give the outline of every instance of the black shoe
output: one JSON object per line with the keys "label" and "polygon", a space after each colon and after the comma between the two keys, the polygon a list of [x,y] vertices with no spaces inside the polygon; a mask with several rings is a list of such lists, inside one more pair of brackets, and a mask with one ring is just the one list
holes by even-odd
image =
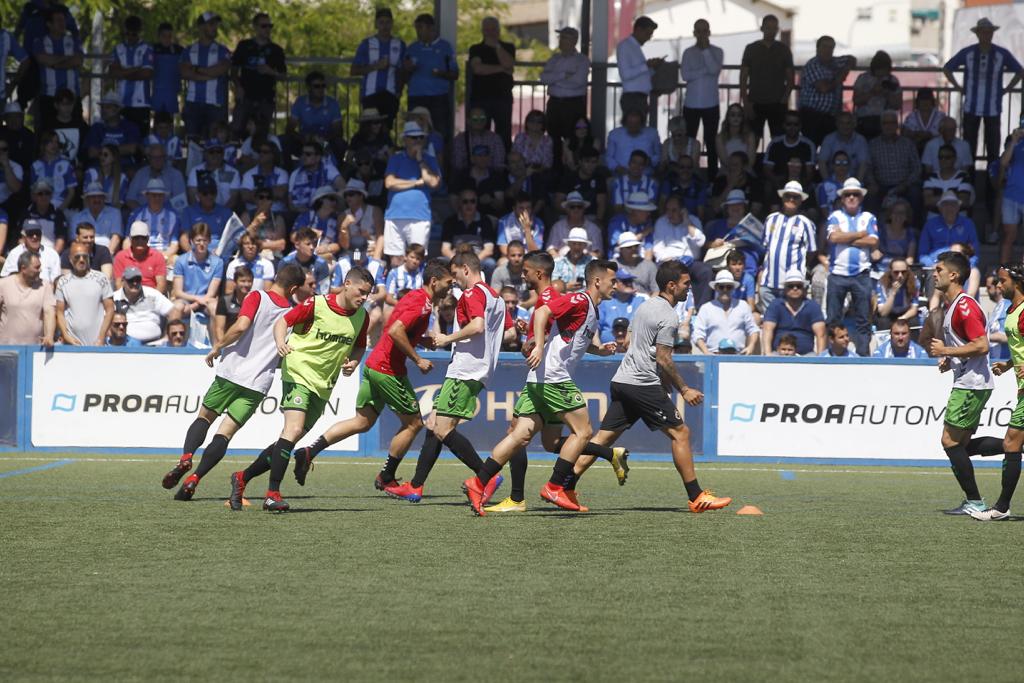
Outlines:
{"label": "black shoe", "polygon": [[194,474],[193,476],[188,477],[176,493],[174,497],[175,500],[184,501],[189,501],[193,498],[199,479]]}
{"label": "black shoe", "polygon": [[294,451],[294,476],[296,481],[300,486],[304,486],[308,473],[312,468],[312,457],[310,447],[304,447]]}
{"label": "black shoe", "polygon": [[401,484],[402,479],[398,478],[394,478],[388,482],[383,481],[380,473],[378,473],[375,478],[374,483],[374,488],[379,491],[386,491],[388,487]]}
{"label": "black shoe", "polygon": [[191,458],[187,459],[182,458],[163,478],[162,483],[163,488],[169,490],[175,487],[183,476],[192,469],[192,462]]}
{"label": "black shoe", "polygon": [[229,507],[234,511],[239,511],[243,509],[243,497],[246,484],[243,477],[243,472],[238,471],[231,474],[231,493],[229,499]]}
{"label": "black shoe", "polygon": [[276,512],[287,512],[290,508],[289,504],[277,494],[273,496],[268,495],[265,499],[263,504],[263,508],[265,511]]}

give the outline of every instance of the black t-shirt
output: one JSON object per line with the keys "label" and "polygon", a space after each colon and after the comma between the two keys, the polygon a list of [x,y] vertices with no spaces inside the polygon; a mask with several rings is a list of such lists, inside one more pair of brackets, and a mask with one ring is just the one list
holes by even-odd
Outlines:
{"label": "black t-shirt", "polygon": [[774,165],[773,172],[777,174],[787,174],[786,167],[791,158],[798,157],[806,164],[810,164],[814,156],[814,148],[813,143],[801,136],[795,145],[790,146],[783,137],[777,138],[770,143],[765,158]]}
{"label": "black t-shirt", "polygon": [[286,71],[285,54],[281,46],[271,42],[261,46],[253,39],[245,39],[239,43],[232,57],[232,65],[241,69],[239,77],[246,98],[255,101],[273,101],[275,96],[276,79],[259,73],[257,67],[264,64],[268,65],[279,73]]}
{"label": "black t-shirt", "polygon": [[28,209],[22,221],[22,226],[28,219],[33,219],[37,221],[42,225],[43,231],[43,237],[46,238],[52,235],[55,242],[60,239],[68,240],[68,227],[64,212],[58,210],[51,204],[46,212],[40,213],[33,204]]}
{"label": "black t-shirt", "polygon": [[222,315],[226,317],[225,329],[230,328],[236,322],[241,308],[242,302],[238,301],[234,295],[230,295],[224,294],[219,297],[216,311],[216,315],[220,316]]}
{"label": "black t-shirt", "polygon": [[496,225],[489,217],[478,214],[474,220],[467,225],[458,215],[451,216],[444,222],[442,232],[441,241],[450,243],[454,247],[463,243],[472,243],[480,247],[487,243],[496,243],[497,239]]}
{"label": "black t-shirt", "polygon": [[579,193],[584,199],[590,203],[588,210],[595,210],[598,195],[607,195],[608,174],[601,169],[596,169],[589,179],[583,179],[578,172],[565,175],[559,188],[560,193],[567,195],[574,191]]}
{"label": "black t-shirt", "polygon": [[[91,253],[91,259],[90,264],[91,270],[99,271],[103,265],[112,265],[112,259],[111,254],[108,248],[104,246],[94,244]],[[70,258],[70,246],[61,255],[60,261],[62,270],[72,270]]]}
{"label": "black t-shirt", "polygon": [[[478,102],[490,99],[508,99],[512,97],[513,79],[511,74],[503,72],[498,74],[486,75],[472,75],[471,96],[473,102]],[[471,46],[469,53],[470,60],[479,57],[483,64],[492,65],[500,65],[496,49],[482,43]],[[513,44],[499,41],[502,48],[514,58],[516,49]]]}
{"label": "black t-shirt", "polygon": [[27,185],[30,180],[31,164],[37,157],[38,147],[36,135],[30,130],[24,126],[16,131],[6,127],[0,128],[0,138],[8,143],[9,148],[9,158],[21,165],[24,173],[23,183]]}
{"label": "black t-shirt", "polygon": [[488,198],[485,203],[490,203],[491,199],[496,193],[505,191],[506,185],[500,175],[492,172],[486,177],[480,180],[475,179],[467,170],[456,175],[452,180],[449,186],[450,193],[454,194],[458,194],[467,189],[474,189],[479,198]]}
{"label": "black t-shirt", "polygon": [[[745,183],[737,189],[743,189],[748,203],[763,203],[764,195],[762,188],[762,183],[748,173],[745,176]],[[719,175],[715,180],[712,186],[712,196],[716,197],[722,194],[728,182],[726,175]]]}
{"label": "black t-shirt", "polygon": [[61,156],[79,165],[84,164],[88,159],[86,142],[90,128],[85,122],[72,120],[66,124],[56,120],[54,129],[59,139],[61,147]]}

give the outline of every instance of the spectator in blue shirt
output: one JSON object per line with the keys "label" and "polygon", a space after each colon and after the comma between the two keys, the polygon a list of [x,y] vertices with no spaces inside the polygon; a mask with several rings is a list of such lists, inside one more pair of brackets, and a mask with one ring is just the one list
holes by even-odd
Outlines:
{"label": "spectator in blue shirt", "polygon": [[[654,242],[653,238],[654,224],[650,217],[657,207],[645,192],[637,192],[630,195],[625,199],[624,212],[613,217],[608,226],[608,245],[617,245],[621,234],[625,232],[633,232],[643,245],[643,254],[645,258],[652,258]],[[608,253],[610,258],[614,258],[615,252],[615,247],[609,247]]]}
{"label": "spectator in blue shirt", "polygon": [[317,235],[315,253],[329,262],[333,261],[341,249],[338,240],[339,229],[338,212],[339,196],[331,187],[325,186],[318,189],[313,197],[310,209],[298,216],[292,227],[292,232],[295,233],[305,228],[312,228]]}
{"label": "spectator in blue shirt", "polygon": [[401,87],[399,70],[405,60],[406,46],[402,40],[392,35],[393,17],[391,10],[386,7],[378,7],[375,14],[376,34],[364,39],[357,48],[351,67],[351,76],[363,76],[360,88],[360,101],[363,108],[375,108],[385,115],[389,129],[397,116]]}
{"label": "spectator in blue shirt", "polygon": [[403,129],[404,149],[394,154],[389,158],[385,172],[385,185],[388,191],[387,207],[385,211],[384,244],[383,254],[387,257],[392,257],[393,265],[398,265],[409,244],[429,245],[431,225],[430,193],[438,187],[441,181],[441,172],[435,158],[424,153],[425,141],[424,131],[414,122],[407,122]]}
{"label": "spectator in blue shirt", "polygon": [[827,224],[827,241],[830,246],[830,273],[828,279],[827,301],[828,323],[834,326],[845,318],[845,300],[848,293],[852,299],[851,306],[856,328],[853,337],[858,355],[865,356],[869,355],[871,274],[871,253],[878,243],[877,221],[872,213],[861,210],[866,191],[856,178],[849,178],[844,184],[839,193],[842,208],[832,213]]}
{"label": "spectator in blue shirt", "polygon": [[207,324],[215,318],[218,292],[224,273],[224,264],[221,258],[210,252],[210,227],[202,222],[191,227],[188,234],[192,249],[176,259],[174,268],[173,298],[185,318],[195,312]]}
{"label": "spectator in blue shirt", "polygon": [[1010,263],[1019,225],[1024,219],[1024,127],[1014,130],[1000,159],[999,170],[1005,181],[1002,197],[1001,207],[1002,238],[1000,254],[1000,263]]}
{"label": "spectator in blue shirt", "polygon": [[134,165],[134,157],[138,152],[142,138],[138,127],[133,123],[122,116],[121,98],[115,93],[108,93],[101,98],[101,120],[90,127],[86,142],[88,159],[98,160],[103,146],[110,145],[116,146],[120,153],[122,167],[129,168]]}
{"label": "spectator in blue shirt", "polygon": [[889,338],[879,345],[873,356],[877,358],[905,358],[917,359],[929,358],[928,354],[922,346],[911,340],[910,323],[906,320],[900,319],[893,322],[890,332]]}
{"label": "spectator in blue shirt", "polygon": [[434,17],[430,14],[421,14],[415,18],[414,24],[418,40],[408,46],[403,67],[408,73],[408,106],[410,110],[423,106],[429,111],[434,126],[446,141],[451,140],[453,123],[450,101],[451,84],[459,78],[458,64],[453,48],[449,42],[438,37]]}
{"label": "spectator in blue shirt", "polygon": [[179,99],[181,91],[181,58],[184,48],[176,42],[173,27],[170,23],[165,22],[158,25],[157,40],[153,47],[152,109],[155,114],[161,113],[176,114],[179,110]]}
{"label": "spectator in blue shirt", "polygon": [[123,225],[121,212],[106,204],[106,194],[102,186],[98,183],[92,183],[85,188],[84,197],[85,207],[74,216],[71,222],[72,233],[76,230],[79,224],[88,223],[94,226],[96,235],[96,244],[108,248],[112,254],[116,254],[120,247],[123,236]]}
{"label": "spectator in blue shirt", "polygon": [[198,223],[205,223],[209,226],[211,235],[211,249],[217,249],[225,227],[233,212],[225,206],[216,203],[217,193],[216,182],[211,178],[207,177],[199,181],[198,192],[198,202],[187,206],[181,215],[182,230],[181,241],[182,252],[188,250],[187,235],[192,226]]}
{"label": "spectator in blue shirt", "polygon": [[828,327],[828,344],[825,350],[819,353],[819,357],[834,358],[846,358],[859,357],[858,353],[853,349],[850,348],[850,336],[848,330],[844,324],[837,323]]}
{"label": "spectator in blue shirt", "polygon": [[598,330],[602,344],[616,341],[612,326],[616,319],[624,318],[631,321],[637,309],[644,302],[648,300],[648,296],[637,291],[635,285],[635,276],[630,272],[620,268],[616,275],[618,281],[613,292],[612,298],[601,302],[598,308]]}
{"label": "spectator in blue shirt", "polygon": [[331,284],[331,269],[326,261],[315,253],[315,249],[318,239],[316,232],[310,228],[303,228],[294,234],[293,239],[295,250],[283,258],[279,264],[279,268],[288,263],[295,263],[308,272],[313,273],[317,294],[328,294]]}
{"label": "spectator in blue shirt", "polygon": [[535,251],[543,248],[545,231],[545,227],[541,218],[533,215],[531,194],[519,193],[512,211],[499,219],[497,245],[502,258],[506,255],[507,248],[510,243],[516,241],[522,242],[527,252]]}
{"label": "spectator in blue shirt", "polygon": [[987,275],[986,285],[988,297],[995,305],[988,318],[989,358],[993,361],[1010,359],[1010,355],[1005,328],[1005,322],[1011,303],[1010,299],[1003,297],[997,274],[998,270]]}
{"label": "spectator in blue shirt", "polygon": [[298,135],[304,138],[314,136],[322,140],[337,138],[341,134],[342,120],[340,107],[337,100],[326,95],[326,77],[321,71],[311,71],[305,78],[307,94],[299,96],[293,104],[288,122],[288,132],[292,135]]}
{"label": "spectator in blue shirt", "polygon": [[920,262],[926,266],[934,266],[937,258],[942,252],[949,251],[953,243],[969,244],[974,252],[970,259],[972,270],[978,266],[977,254],[980,248],[976,227],[971,219],[960,214],[961,202],[955,193],[948,191],[942,195],[938,205],[939,215],[926,221],[918,245]]}
{"label": "spectator in blue shirt", "polygon": [[665,213],[667,200],[673,195],[680,198],[689,215],[695,217],[702,225],[705,218],[705,207],[708,202],[709,185],[695,174],[696,163],[690,156],[683,156],[676,162],[670,162],[668,169],[668,173],[661,183],[658,194],[660,201],[660,213]]}
{"label": "spectator in blue shirt", "polygon": [[[150,230],[150,247],[163,251],[168,245],[181,238],[183,232],[199,223],[203,223],[209,226],[212,232],[213,225],[205,221],[197,220],[185,227],[176,211],[169,206],[167,188],[159,178],[153,178],[147,185],[144,192],[145,204],[136,209],[129,218],[129,226],[136,221],[141,221],[147,224]],[[182,245],[182,251],[186,251],[186,245]],[[209,248],[216,248],[215,244]],[[223,226],[218,226],[221,231]]]}
{"label": "spectator in blue shirt", "polygon": [[784,296],[774,299],[765,312],[762,327],[762,352],[766,355],[774,355],[783,338],[790,335],[796,339],[796,350],[799,355],[818,354],[825,349],[826,326],[824,316],[821,309],[816,302],[807,298],[807,285],[802,270],[794,268],[786,276],[784,282]]}
{"label": "spectator in blue shirt", "polygon": [[625,112],[622,119],[622,126],[612,130],[608,136],[605,163],[615,176],[627,173],[631,153],[638,148],[647,154],[652,166],[657,166],[660,162],[662,144],[656,129],[644,125],[644,115],[642,111],[633,109]]}

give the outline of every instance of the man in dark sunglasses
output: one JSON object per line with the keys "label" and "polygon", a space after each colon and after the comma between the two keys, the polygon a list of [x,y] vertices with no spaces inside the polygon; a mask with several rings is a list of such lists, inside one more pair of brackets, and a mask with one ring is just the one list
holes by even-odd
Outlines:
{"label": "man in dark sunglasses", "polygon": [[56,286],[56,323],[62,338],[66,344],[78,346],[100,346],[104,344],[114,312],[113,293],[109,278],[98,271],[91,269],[91,259],[88,245],[82,242],[74,242],[69,249],[70,272],[61,276]]}
{"label": "man in dark sunglasses", "polygon": [[253,37],[240,41],[232,56],[231,77],[235,87],[235,105],[232,122],[235,135],[244,138],[246,127],[249,121],[269,124],[273,118],[277,81],[286,77],[287,71],[284,49],[271,40],[272,21],[266,12],[257,12],[252,19]]}

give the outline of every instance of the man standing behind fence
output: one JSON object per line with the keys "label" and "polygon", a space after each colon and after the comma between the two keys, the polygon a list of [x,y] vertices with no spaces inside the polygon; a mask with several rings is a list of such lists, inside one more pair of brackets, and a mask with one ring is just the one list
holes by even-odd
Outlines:
{"label": "man standing behind fence", "polygon": [[652,38],[657,25],[653,20],[646,16],[640,16],[634,21],[632,34],[621,42],[616,49],[616,60],[621,84],[620,109],[624,112],[631,110],[642,110],[646,116],[649,112],[651,103],[650,98],[653,86],[652,79],[654,68],[664,60],[663,58],[648,59],[643,51],[642,46]]}
{"label": "man standing behind fence", "polygon": [[414,24],[418,40],[408,46],[404,68],[409,72],[408,93],[408,111],[424,106],[430,113],[432,125],[444,138],[446,145],[450,143],[453,133],[453,125],[451,105],[451,84],[459,78],[458,62],[451,44],[438,36],[434,18],[431,14],[421,14],[416,17]]}
{"label": "man standing behind fence", "polygon": [[556,165],[561,158],[561,141],[572,137],[575,125],[579,119],[587,117],[587,102],[586,98],[590,69],[590,62],[587,56],[580,53],[576,47],[579,36],[578,30],[571,27],[563,27],[556,31],[559,37],[558,51],[547,61],[540,75],[540,81],[547,86],[549,97],[546,110],[547,130],[556,143],[555,155]]}
{"label": "man standing behind fence", "polygon": [[351,68],[351,75],[364,77],[361,86],[361,105],[363,109],[375,108],[387,117],[387,129],[392,126],[398,111],[401,88],[398,71],[405,58],[406,46],[402,40],[392,35],[393,15],[389,8],[383,7],[377,9],[375,16],[377,33],[363,40],[357,49]]}
{"label": "man standing behind fence", "polygon": [[720,117],[718,82],[724,59],[723,49],[710,44],[710,25],[706,20],[701,19],[694,23],[694,35],[697,43],[683,51],[680,65],[682,80],[686,82],[683,110],[688,135],[695,138],[699,125],[703,124],[703,138],[707,156],[708,177],[713,178],[717,175],[718,161],[716,146],[716,139]]}
{"label": "man standing behind fence", "polygon": [[792,52],[786,44],[775,39],[779,31],[778,18],[770,14],[763,17],[761,27],[763,38],[747,45],[742,56],[739,86],[741,100],[757,140],[762,139],[764,124],[768,123],[771,138],[783,134],[783,126],[791,92],[795,83]]}
{"label": "man standing behind fence", "polygon": [[266,12],[257,12],[252,19],[253,37],[240,41],[232,57],[231,75],[235,86],[235,107],[233,117],[233,132],[240,140],[248,136],[247,125],[250,121],[272,127],[276,97],[276,82],[286,76],[287,70],[285,54],[283,48],[271,40],[270,35],[274,25]]}
{"label": "man standing behind fence", "polygon": [[482,108],[494,125],[494,131],[501,139],[507,153],[511,145],[513,90],[513,75],[516,49],[514,44],[500,41],[500,22],[494,17],[486,17],[481,21],[482,41],[470,47],[469,53],[471,77],[469,99],[470,107]]}
{"label": "man standing behind fence", "polygon": [[[985,124],[986,161],[991,162],[999,157],[1001,149],[1000,124],[1003,91],[1003,75],[1007,70],[1015,74],[1004,90],[1011,91],[1024,74],[1024,68],[1007,49],[993,44],[994,33],[999,27],[986,18],[981,18],[971,30],[978,38],[977,44],[963,48],[944,65],[943,72],[953,87],[963,94],[963,136],[970,147],[972,156],[976,153],[978,133],[983,119]],[[964,81],[962,85],[955,78],[952,71],[964,68]]]}

